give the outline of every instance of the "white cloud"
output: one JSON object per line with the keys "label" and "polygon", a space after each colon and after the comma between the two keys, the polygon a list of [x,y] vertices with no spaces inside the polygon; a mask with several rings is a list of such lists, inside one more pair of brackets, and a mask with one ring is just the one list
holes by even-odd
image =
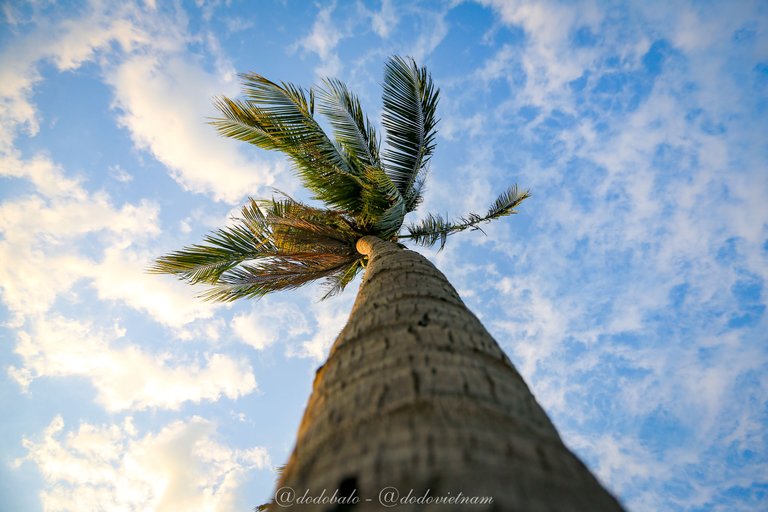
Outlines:
{"label": "white cloud", "polygon": [[521,92],[520,101],[547,107],[548,103],[562,95],[564,86],[570,81],[579,77],[587,66],[593,62],[595,57],[592,51],[585,49],[574,50],[568,42],[573,29],[583,26],[597,28],[602,17],[600,9],[593,3],[580,4],[579,6],[546,1],[535,2],[496,0],[481,0],[480,3],[494,8],[500,15],[503,23],[519,26],[526,32],[526,47],[521,62],[526,78],[525,90]]}
{"label": "white cloud", "polygon": [[[148,42],[148,35],[127,20],[133,9],[129,6],[114,12],[106,12],[104,4],[98,3],[90,6],[80,17],[65,19],[55,26],[41,20],[36,30],[8,45],[0,56],[0,118],[2,122],[0,132],[0,152],[10,151],[18,129],[23,127],[28,135],[35,135],[38,129],[37,111],[30,99],[34,85],[42,79],[36,68],[42,60],[51,60],[62,71],[74,69],[94,57],[95,53],[108,48],[109,44],[114,41],[126,51],[130,51],[135,45]],[[11,9],[6,9],[7,16]]]}
{"label": "white cloud", "polygon": [[25,179],[33,183],[38,191],[45,196],[53,198],[70,196],[81,200],[85,193],[82,188],[81,182],[77,179],[65,176],[63,170],[47,157],[39,155],[29,160],[20,159],[17,153],[0,155],[0,176]]}
{"label": "white cloud", "polygon": [[310,333],[309,325],[303,313],[296,304],[289,302],[264,298],[254,304],[249,313],[236,315],[232,321],[232,328],[235,334],[243,341],[257,350],[261,350],[271,345],[282,338],[291,337]]}
{"label": "white cloud", "polygon": [[137,310],[144,312],[160,323],[180,330],[194,321],[210,319],[218,306],[195,297],[196,291],[180,281],[167,276],[163,277],[147,273],[146,269],[153,258],[147,251],[137,252],[116,244],[105,249],[103,259],[91,269],[90,277],[100,299],[119,301]]}
{"label": "white cloud", "polygon": [[59,69],[63,71],[75,69],[81,66],[83,62],[93,60],[95,53],[103,49],[113,42],[118,43],[124,51],[130,51],[138,45],[145,45],[151,43],[150,36],[126,18],[134,13],[127,10],[123,12],[113,13],[103,12],[96,3],[96,9],[83,18],[77,19],[65,19],[56,27],[62,33],[47,50]]}
{"label": "white cloud", "polygon": [[476,70],[475,75],[484,82],[488,82],[500,78],[505,78],[511,83],[513,80],[515,71],[514,64],[517,64],[520,58],[519,51],[515,48],[508,44],[504,44],[497,52],[484,62],[482,66]]}
{"label": "white cloud", "polygon": [[441,43],[448,33],[449,26],[445,18],[449,9],[433,13],[423,13],[424,19],[420,25],[422,29],[419,31],[417,39],[409,50],[409,54],[420,64],[426,61],[435,48]]}
{"label": "white cloud", "polygon": [[206,116],[216,117],[211,105],[211,97],[222,94],[237,96],[237,86],[231,79],[207,72],[188,55],[151,53],[129,57],[108,74],[107,80],[115,91],[115,105],[120,111],[119,120],[121,125],[127,129],[137,147],[148,151],[171,171],[172,176],[186,189],[198,193],[208,193],[218,200],[236,202],[249,194],[258,194],[264,187],[272,184],[274,170],[262,161],[244,157],[240,152],[242,143],[220,137],[211,126],[206,125]]}
{"label": "white cloud", "polygon": [[392,0],[382,0],[380,10],[373,13],[371,19],[372,26],[375,33],[382,38],[387,39],[391,33],[396,28],[398,21],[398,16]]}
{"label": "white cloud", "polygon": [[214,423],[199,417],[171,423],[158,432],[139,436],[130,417],[121,424],[104,425],[80,424],[78,429],[65,433],[62,417],[55,417],[40,440],[24,439],[24,446],[28,452],[24,458],[15,461],[15,466],[30,461],[39,468],[47,487],[40,493],[44,509],[48,511],[95,510],[125,511],[148,510],[159,512],[173,512],[178,511],[223,512],[238,509],[238,489],[250,471],[269,468],[271,460],[265,448],[235,449],[219,443]]}
{"label": "white cloud", "polygon": [[[754,2],[742,2],[736,5],[726,2],[703,6],[694,2],[687,4],[665,4],[658,6],[652,6],[646,3],[638,3],[634,7],[641,16],[660,33],[677,47],[689,54],[705,55],[712,51],[719,52],[737,29],[744,28],[745,22],[759,22],[762,13],[756,8],[760,3]],[[755,45],[764,58],[768,52],[763,45]],[[703,59],[711,64],[717,64],[718,58],[713,59]],[[754,55],[759,59],[760,55]]]}
{"label": "white cloud", "polygon": [[109,172],[111,177],[112,177],[117,181],[121,183],[128,183],[133,180],[133,176],[127,171],[118,165],[114,165],[109,167]]}
{"label": "white cloud", "polygon": [[[42,79],[37,69],[41,62],[51,59],[60,71],[72,70],[110,51],[112,58],[98,61],[104,67],[105,79],[115,90],[115,105],[120,111],[119,121],[127,129],[138,148],[149,152],[169,169],[170,173],[182,186],[194,192],[211,194],[215,199],[233,202],[272,184],[274,169],[259,159],[245,157],[236,143],[219,137],[213,128],[206,124],[206,116],[215,116],[210,99],[219,94],[236,95],[238,91],[231,65],[218,51],[216,41],[210,38],[208,42],[215,61],[215,72],[208,72],[198,58],[190,55],[184,46],[192,37],[186,34],[185,17],[180,11],[170,15],[141,15],[135,6],[116,7],[110,4],[94,3],[81,16],[65,18],[55,25],[41,21],[36,29],[0,54],[0,117],[3,121],[0,133],[0,153],[12,154],[12,144],[20,127],[29,135],[36,135],[38,128],[38,113],[30,99],[35,85]],[[113,52],[113,42],[121,48],[122,53]]]}
{"label": "white cloud", "polygon": [[[597,437],[586,436],[577,432],[569,432],[569,443],[571,448],[584,452],[595,454],[595,464],[592,470],[603,482],[612,482],[612,489],[625,489],[631,486],[632,482],[647,482],[652,479],[665,480],[671,479],[673,475],[669,465],[660,463],[654,459],[653,455],[637,443],[626,443],[624,439],[619,439],[610,435],[601,435]],[[664,508],[663,501],[649,492],[641,501],[634,496],[632,502],[633,510],[659,510]]]}
{"label": "white cloud", "polygon": [[221,19],[225,25],[228,33],[234,33],[247,30],[255,26],[255,22],[252,20],[247,20],[242,18],[236,17],[225,17]]}
{"label": "white cloud", "polygon": [[[0,159],[0,175],[24,178],[36,185],[37,194],[5,202],[0,207],[0,231],[3,235],[0,245],[0,284],[2,299],[14,315],[16,323],[22,322],[23,316],[46,313],[57,298],[70,291],[75,283],[83,279],[92,285],[101,299],[117,301],[148,314],[157,321],[175,329],[181,337],[190,337],[183,329],[195,321],[211,318],[216,306],[195,298],[195,291],[176,280],[148,274],[146,269],[156,254],[146,249],[148,242],[159,234],[158,206],[146,201],[116,207],[104,192],[87,192],[79,181],[65,176],[62,170],[48,159],[40,156],[28,162],[5,156]],[[86,237],[98,237],[103,253],[85,252],[82,243]]]}
{"label": "white cloud", "polygon": [[302,341],[296,345],[289,347],[289,356],[310,357],[318,361],[322,361],[327,357],[328,351],[348,319],[357,290],[357,284],[353,282],[343,294],[322,302],[316,302],[310,305],[311,316],[317,324],[311,339]]}
{"label": "white cloud", "polygon": [[315,74],[320,77],[334,77],[339,75],[342,67],[336,48],[344,34],[332,20],[332,16],[337,4],[334,2],[319,11],[310,33],[296,43],[295,47],[317,54],[320,60],[320,64],[315,70]]}
{"label": "white cloud", "polygon": [[440,135],[450,141],[463,140],[476,137],[482,133],[488,121],[485,115],[478,113],[468,117],[454,116],[441,120],[440,127]]}
{"label": "white cloud", "polygon": [[34,380],[41,377],[84,377],[90,380],[97,393],[97,402],[109,411],[136,410],[151,408],[176,409],[185,402],[215,401],[224,396],[233,399],[256,390],[256,382],[250,366],[245,361],[214,353],[206,356],[203,366],[197,361],[184,361],[169,353],[151,354],[121,340],[123,332],[120,328],[106,329],[98,327],[87,321],[69,319],[59,315],[35,318],[30,329],[19,331],[15,352],[22,360],[22,368],[11,367],[10,374],[24,389]]}
{"label": "white cloud", "polygon": [[[568,334],[571,326],[570,319],[578,313],[564,301],[556,301],[546,296],[543,290],[544,282],[535,282],[529,278],[503,277],[496,286],[503,296],[502,302],[516,304],[513,312],[505,316],[503,320],[493,321],[493,327],[509,334],[503,340],[507,349],[511,351],[511,358],[515,361],[515,365],[528,382],[533,382],[539,368],[547,361],[554,356]],[[537,396],[542,396],[548,407],[555,407],[564,405],[564,391],[561,386],[553,385],[551,381],[537,382]]]}
{"label": "white cloud", "polygon": [[36,186],[38,194],[7,201],[0,206],[0,231],[3,235],[0,245],[0,285],[3,300],[15,316],[46,312],[57,296],[66,291],[78,280],[92,275],[94,257],[82,255],[76,244],[86,236],[97,235],[115,243],[138,242],[158,233],[156,206],[146,201],[115,207],[108,196],[102,192],[88,193],[79,181],[66,177],[60,168],[46,158],[39,157],[26,162],[6,155],[0,158],[0,176],[25,178]]}

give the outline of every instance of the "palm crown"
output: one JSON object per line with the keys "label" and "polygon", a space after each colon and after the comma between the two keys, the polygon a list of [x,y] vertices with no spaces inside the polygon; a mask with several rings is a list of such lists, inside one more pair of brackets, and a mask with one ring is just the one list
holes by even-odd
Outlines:
{"label": "palm crown", "polygon": [[[281,194],[268,200],[250,199],[233,225],[209,233],[202,244],[193,245],[158,258],[149,271],[157,273],[171,273],[186,281],[212,285],[202,297],[222,301],[262,296],[274,291],[295,288],[317,279],[325,279],[328,289],[325,298],[342,290],[367,263],[354,247],[358,239],[370,234],[386,240],[407,239],[427,247],[439,241],[442,249],[449,235],[511,213],[529,194],[511,186],[497,198],[485,215],[471,213],[454,221],[430,213],[418,223],[404,226],[404,217],[420,205],[429,163],[435,144],[439,92],[426,69],[409,58],[392,57],[385,66],[382,123],[386,131],[386,147],[381,153],[378,133],[362,110],[358,98],[336,79],[327,79],[318,87],[307,91],[288,83],[275,83],[257,74],[242,74],[244,99],[217,98],[214,103],[223,116],[211,121],[221,134],[266,148],[283,152],[290,158],[301,181],[326,208],[313,207]],[[316,102],[318,112],[326,116],[335,137],[329,137],[315,119]]]}

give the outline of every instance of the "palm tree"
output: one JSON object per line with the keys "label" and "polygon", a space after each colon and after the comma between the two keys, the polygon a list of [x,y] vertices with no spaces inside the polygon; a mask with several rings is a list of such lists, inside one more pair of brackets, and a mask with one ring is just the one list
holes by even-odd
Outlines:
{"label": "palm tree", "polygon": [[[276,83],[256,74],[243,74],[244,99],[218,98],[215,103],[222,116],[211,122],[221,134],[286,154],[302,182],[325,207],[310,206],[282,193],[268,200],[250,199],[236,223],[207,235],[204,242],[158,258],[150,271],[173,274],[188,282],[209,284],[204,298],[220,301],[257,297],[324,278],[328,297],[342,290],[362,269],[366,270],[351,316],[317,373],[292,456],[280,474],[273,509],[294,497],[306,497],[304,507],[311,510],[380,509],[379,499],[394,500],[401,510],[416,510],[443,499],[477,510],[621,511],[620,505],[567,448],[504,352],[464,304],[446,278],[425,258],[401,245],[402,241],[443,248],[448,236],[510,214],[529,194],[512,186],[502,193],[483,215],[471,213],[454,221],[430,213],[419,222],[404,226],[404,216],[418,208],[435,143],[439,92],[426,69],[407,58],[393,57],[385,64],[382,123],[386,131],[386,148],[382,153],[377,133],[355,97],[340,80],[330,79],[308,91],[287,83]],[[328,137],[315,117],[315,109],[326,117],[335,137]],[[486,497],[484,507],[466,500]]]}

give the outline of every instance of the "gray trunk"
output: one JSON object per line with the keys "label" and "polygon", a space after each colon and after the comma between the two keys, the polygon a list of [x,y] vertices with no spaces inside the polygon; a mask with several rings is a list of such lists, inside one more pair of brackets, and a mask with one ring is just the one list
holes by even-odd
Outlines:
{"label": "gray trunk", "polygon": [[[621,506],[563,444],[558,433],[500,347],[463,303],[446,278],[425,257],[376,238],[366,237],[357,244],[360,251],[369,255],[369,264],[349,320],[332,347],[327,361],[317,372],[311,396],[299,429],[295,448],[276,488],[292,487],[296,497],[314,497],[318,503],[294,504],[296,510],[382,510],[379,497],[394,498],[393,488],[400,494],[396,510],[472,510],[580,512],[621,511]],[[335,504],[328,500],[336,491],[337,496],[355,494],[354,505]],[[462,501],[472,497],[491,497],[493,502],[484,505]],[[436,504],[437,500],[453,497],[452,504]],[[290,500],[287,489],[277,499]]]}

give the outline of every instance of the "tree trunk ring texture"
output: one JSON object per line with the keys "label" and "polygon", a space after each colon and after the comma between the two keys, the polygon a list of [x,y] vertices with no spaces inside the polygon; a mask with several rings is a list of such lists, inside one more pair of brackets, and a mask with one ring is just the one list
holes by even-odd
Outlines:
{"label": "tree trunk ring texture", "polygon": [[[381,494],[396,489],[400,499],[392,509],[398,511],[431,510],[591,512],[622,511],[620,503],[605,490],[579,459],[565,447],[553,425],[501,348],[464,304],[442,273],[420,254],[374,237],[363,237],[356,246],[359,252],[368,256],[370,261],[348,322],[335,341],[325,364],[318,369],[310,398],[298,431],[296,446],[280,476],[277,489],[290,487],[298,498],[354,494],[359,500],[354,505],[323,502],[295,504],[300,511],[382,510]],[[477,504],[459,500],[463,497],[492,497],[492,503]],[[437,498],[457,498],[452,504],[438,503]]]}

